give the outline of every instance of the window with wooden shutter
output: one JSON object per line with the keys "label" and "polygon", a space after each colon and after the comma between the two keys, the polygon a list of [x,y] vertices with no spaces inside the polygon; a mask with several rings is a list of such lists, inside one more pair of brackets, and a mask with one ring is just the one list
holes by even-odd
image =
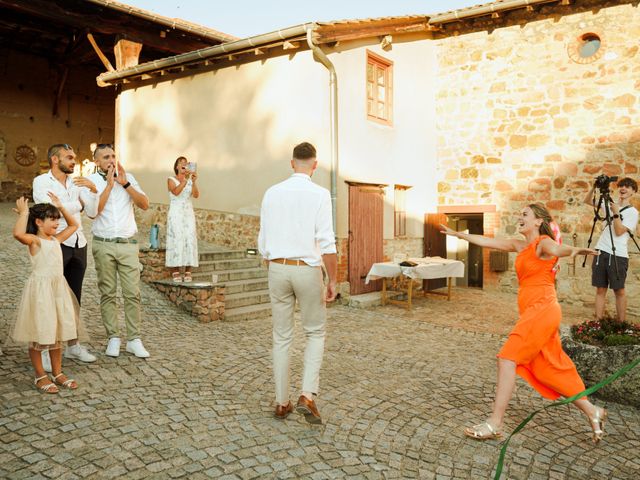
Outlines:
{"label": "window with wooden shutter", "polygon": [[366,83],[367,101],[367,118],[371,120],[386,124],[391,126],[392,120],[392,62],[371,52],[367,51]]}

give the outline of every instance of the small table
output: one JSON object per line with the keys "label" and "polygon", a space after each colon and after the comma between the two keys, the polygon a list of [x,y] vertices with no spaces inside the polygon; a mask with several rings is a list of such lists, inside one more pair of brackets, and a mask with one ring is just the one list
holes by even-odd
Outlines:
{"label": "small table", "polygon": [[[376,280],[382,278],[382,304],[391,303],[406,306],[407,309],[411,309],[412,303],[412,290],[413,280],[433,279],[440,278],[447,278],[447,293],[428,291],[423,292],[423,296],[429,293],[440,295],[446,295],[449,301],[451,297],[451,293],[452,277],[464,277],[464,263],[460,261],[456,260],[445,259],[440,257],[426,257],[422,258],[412,258],[408,260],[418,264],[413,267],[404,267],[392,262],[373,263],[364,283],[368,284],[370,280]],[[404,301],[387,298],[387,279],[401,276],[401,275],[408,278],[407,296],[407,300]]]}

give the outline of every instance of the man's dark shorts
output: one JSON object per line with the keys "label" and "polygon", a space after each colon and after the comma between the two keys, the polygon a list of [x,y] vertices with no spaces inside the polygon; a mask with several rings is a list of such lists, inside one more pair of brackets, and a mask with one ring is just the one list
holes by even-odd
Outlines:
{"label": "man's dark shorts", "polygon": [[599,256],[593,257],[592,266],[592,286],[602,288],[609,288],[613,290],[618,290],[624,288],[629,263],[628,258],[616,256],[617,268],[618,274],[616,277],[616,267],[614,263],[614,257],[608,253],[602,251]]}

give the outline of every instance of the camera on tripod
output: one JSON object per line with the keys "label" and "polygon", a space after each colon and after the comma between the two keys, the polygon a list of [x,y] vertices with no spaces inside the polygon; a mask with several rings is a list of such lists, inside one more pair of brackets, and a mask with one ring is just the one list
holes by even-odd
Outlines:
{"label": "camera on tripod", "polygon": [[612,182],[616,182],[619,178],[616,176],[608,176],[604,174],[600,174],[602,175],[597,176],[595,180],[595,187],[599,189],[603,194],[609,194],[609,186]]}

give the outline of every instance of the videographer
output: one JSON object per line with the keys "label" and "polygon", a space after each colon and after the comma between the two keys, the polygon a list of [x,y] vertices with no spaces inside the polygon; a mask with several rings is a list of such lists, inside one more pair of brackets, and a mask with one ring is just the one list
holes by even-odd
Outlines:
{"label": "videographer", "polygon": [[[627,303],[625,291],[625,283],[629,260],[627,244],[631,234],[635,232],[638,221],[639,211],[631,205],[630,200],[639,188],[635,180],[627,177],[617,181],[619,199],[617,203],[609,198],[609,184],[613,182],[616,178],[600,175],[585,197],[584,203],[596,207],[597,188],[605,200],[596,214],[598,218],[606,221],[607,216],[611,220],[610,224],[605,224],[602,232],[595,247],[601,254],[592,260],[592,286],[596,287],[595,310],[596,318],[600,319],[604,316],[607,288],[611,288],[615,295],[617,316],[619,321],[625,321]],[[610,212],[604,212],[608,203]]]}

